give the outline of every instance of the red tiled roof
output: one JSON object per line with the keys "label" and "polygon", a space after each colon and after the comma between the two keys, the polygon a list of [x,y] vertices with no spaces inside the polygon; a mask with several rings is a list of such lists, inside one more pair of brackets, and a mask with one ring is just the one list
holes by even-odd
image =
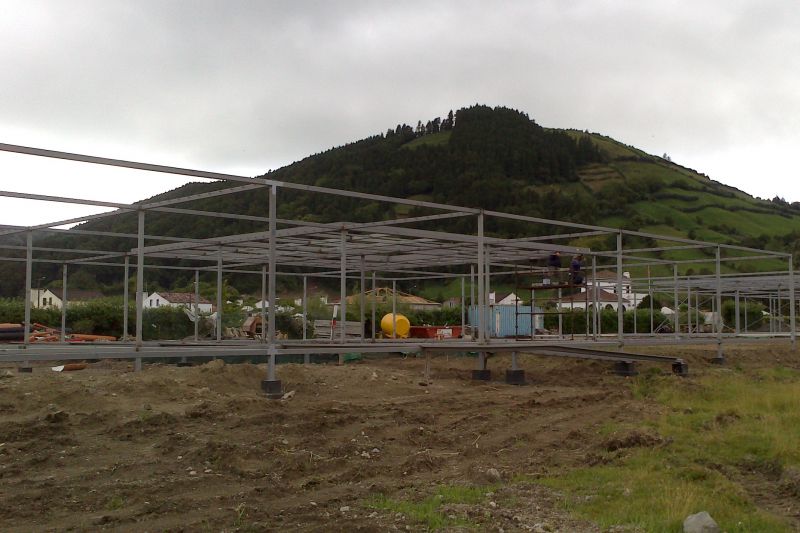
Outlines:
{"label": "red tiled roof", "polygon": [[[597,302],[616,303],[618,300],[617,295],[611,292],[598,288],[597,293]],[[588,296],[583,292],[562,298],[562,302],[586,302]],[[590,288],[590,293],[587,300],[591,303],[593,300],[592,290]],[[622,303],[627,306],[630,302],[623,297]]]}
{"label": "red tiled roof", "polygon": [[[171,303],[190,304],[194,303],[195,293],[181,292],[156,292],[167,301]],[[205,304],[210,304],[211,302],[202,296],[200,296],[198,303]]]}

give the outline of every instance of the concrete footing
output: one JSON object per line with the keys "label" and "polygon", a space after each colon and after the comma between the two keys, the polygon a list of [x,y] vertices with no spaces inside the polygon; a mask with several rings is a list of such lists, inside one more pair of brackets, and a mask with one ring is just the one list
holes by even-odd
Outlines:
{"label": "concrete footing", "polygon": [[185,361],[181,361],[176,364],[177,367],[188,367],[193,366],[193,363]]}
{"label": "concrete footing", "polygon": [[713,364],[724,365],[726,362],[724,355],[718,355],[714,357],[709,361]]}
{"label": "concrete footing", "polygon": [[480,381],[491,381],[491,371],[488,369],[477,369],[472,371],[472,379]]}
{"label": "concrete footing", "polygon": [[521,369],[507,369],[505,379],[506,383],[512,385],[523,385],[526,383],[525,378],[525,371]]}
{"label": "concrete footing", "polygon": [[271,399],[280,399],[283,395],[282,382],[279,380],[262,380],[261,385],[262,390],[265,392],[267,397]]}
{"label": "concrete footing", "polygon": [[633,376],[638,375],[635,362],[631,361],[616,361],[614,364],[614,371],[617,375],[624,376]]}
{"label": "concrete footing", "polygon": [[687,363],[681,360],[678,360],[672,363],[672,372],[679,376],[686,376],[689,374],[688,365]]}
{"label": "concrete footing", "polygon": [[21,367],[17,367],[18,374],[19,373],[31,373],[33,372],[33,368],[29,366],[19,366]]}

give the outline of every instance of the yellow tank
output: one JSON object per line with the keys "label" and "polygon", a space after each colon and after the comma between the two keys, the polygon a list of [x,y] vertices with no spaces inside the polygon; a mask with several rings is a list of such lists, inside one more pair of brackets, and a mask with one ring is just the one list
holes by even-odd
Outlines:
{"label": "yellow tank", "polygon": [[387,313],[381,320],[381,329],[385,337],[395,338],[393,329],[393,325],[396,324],[397,333],[396,337],[402,338],[406,338],[409,336],[410,328],[410,321],[403,315],[397,313],[395,320],[392,313]]}

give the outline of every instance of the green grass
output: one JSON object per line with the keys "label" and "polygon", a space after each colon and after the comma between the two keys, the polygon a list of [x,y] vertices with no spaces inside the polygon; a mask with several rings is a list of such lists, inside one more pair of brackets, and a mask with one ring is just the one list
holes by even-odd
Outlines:
{"label": "green grass", "polygon": [[369,508],[401,513],[416,522],[423,524],[430,530],[436,530],[448,527],[474,527],[475,525],[462,518],[450,518],[441,512],[441,506],[448,504],[476,504],[484,501],[486,492],[494,490],[495,486],[469,486],[448,485],[438,487],[434,494],[419,501],[400,500],[389,498],[384,495],[377,495],[366,502]]}
{"label": "green grass", "polygon": [[452,133],[452,131],[446,131],[427,135],[417,138],[407,143],[402,146],[403,149],[409,149],[413,150],[423,145],[434,146],[444,145],[448,144]]}
{"label": "green grass", "polygon": [[603,528],[619,523],[634,526],[649,532],[681,532],[682,522],[687,515],[706,509],[727,532],[782,532],[791,530],[785,520],[757,507],[742,487],[733,480],[741,469],[771,470],[800,465],[800,371],[784,368],[776,368],[752,374],[721,372],[694,380],[685,380],[648,374],[633,381],[632,387],[636,397],[658,402],[664,407],[662,415],[649,424],[651,429],[663,437],[665,444],[656,447],[632,449],[621,458],[608,454],[609,463],[602,466],[580,469],[558,477],[546,478],[544,484],[567,492],[564,504],[571,512],[597,522]]}

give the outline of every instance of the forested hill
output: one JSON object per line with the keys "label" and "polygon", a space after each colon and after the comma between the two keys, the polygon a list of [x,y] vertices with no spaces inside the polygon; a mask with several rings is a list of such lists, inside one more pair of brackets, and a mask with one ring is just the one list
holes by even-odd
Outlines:
{"label": "forested hill", "polygon": [[[400,124],[371,137],[317,154],[264,175],[279,180],[496,210],[594,224],[766,248],[795,251],[800,233],[800,204],[789,204],[780,199],[760,200],[661,157],[653,156],[596,133],[543,128],[520,111],[476,105],[413,125]],[[408,207],[280,190],[278,217],[324,222],[343,220],[356,221],[388,219],[415,214]],[[150,212],[147,216],[147,234],[206,237],[265,229],[264,224]],[[268,212],[266,190],[205,199],[180,206],[263,216]],[[84,224],[85,228],[136,233],[136,215],[124,214]],[[95,269],[80,288],[106,287],[111,291],[120,281],[118,272]],[[229,186],[221,183],[191,183],[151,199],[173,198]],[[96,237],[82,242],[82,248],[130,250],[131,241]],[[448,229],[474,230],[474,223],[464,218],[441,222]],[[518,236],[518,226],[511,224],[486,228],[499,236]],[[20,264],[0,264],[1,274],[19,278]],[[157,283],[165,287],[175,284],[166,270]],[[52,237],[46,242],[70,246],[69,242]],[[9,283],[3,283],[0,296],[8,296]],[[51,279],[58,278],[55,265],[52,274],[44,273]]]}

